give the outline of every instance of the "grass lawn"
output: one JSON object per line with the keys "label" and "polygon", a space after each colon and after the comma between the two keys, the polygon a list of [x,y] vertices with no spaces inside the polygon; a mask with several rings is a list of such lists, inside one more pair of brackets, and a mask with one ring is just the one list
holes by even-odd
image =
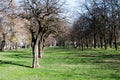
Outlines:
{"label": "grass lawn", "polygon": [[43,59],[40,59],[40,62],[41,68],[33,69],[31,67],[32,61],[32,57],[31,50],[29,49],[21,49],[17,51],[10,51],[0,52],[0,80],[120,80],[120,50],[114,51],[116,50],[103,50],[97,49],[99,50],[87,50],[83,51],[71,49],[65,49],[59,48],[55,47],[57,48],[46,48],[45,50],[45,54]]}

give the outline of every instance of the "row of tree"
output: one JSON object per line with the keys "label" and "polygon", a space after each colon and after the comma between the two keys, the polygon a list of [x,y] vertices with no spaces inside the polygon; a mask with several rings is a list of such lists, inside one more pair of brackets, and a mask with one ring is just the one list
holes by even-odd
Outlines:
{"label": "row of tree", "polygon": [[103,48],[107,49],[108,45],[109,45],[110,48],[115,48],[117,50],[118,47],[117,44],[119,41],[118,41],[120,37],[119,33],[120,29],[120,1],[118,0],[90,0],[88,1],[86,0],[86,4],[84,4],[84,11],[83,13],[79,13],[80,15],[80,17],[74,22],[72,31],[73,35],[74,42],[75,40],[77,44],[77,46],[82,47],[83,50],[85,47],[90,48],[88,47],[92,47],[96,48],[98,45],[98,48]]}

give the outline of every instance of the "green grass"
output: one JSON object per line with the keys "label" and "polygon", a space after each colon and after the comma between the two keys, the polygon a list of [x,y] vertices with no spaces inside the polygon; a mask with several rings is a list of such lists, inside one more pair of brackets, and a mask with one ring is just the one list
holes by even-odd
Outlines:
{"label": "green grass", "polygon": [[101,49],[95,50],[96,49],[82,51],[78,50],[71,49],[65,49],[54,47],[56,48],[46,48],[45,50],[45,54],[43,59],[40,59],[40,62],[41,68],[33,69],[31,67],[32,61],[32,57],[31,50],[29,49],[21,49],[17,51],[12,51],[0,52],[0,80],[120,80],[120,50],[118,50],[116,51],[111,49],[107,50],[99,50]]}

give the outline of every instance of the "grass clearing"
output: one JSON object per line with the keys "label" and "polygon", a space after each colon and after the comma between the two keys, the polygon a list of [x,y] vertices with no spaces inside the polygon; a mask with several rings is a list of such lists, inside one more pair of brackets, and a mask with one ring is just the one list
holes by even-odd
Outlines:
{"label": "grass clearing", "polygon": [[0,52],[0,80],[120,80],[120,49],[116,51],[111,49],[109,50],[99,50],[101,49],[96,50],[92,49],[93,50],[87,50],[83,51],[71,49],[66,49],[55,47],[52,48],[46,48],[45,50],[45,54],[43,59],[40,59],[40,62],[41,68],[33,69],[31,67],[32,61],[32,57],[31,50],[29,49],[21,49],[17,51],[12,51]]}

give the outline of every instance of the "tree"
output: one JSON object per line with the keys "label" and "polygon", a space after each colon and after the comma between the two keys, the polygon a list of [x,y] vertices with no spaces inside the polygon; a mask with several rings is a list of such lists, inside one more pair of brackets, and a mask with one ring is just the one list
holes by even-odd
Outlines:
{"label": "tree", "polygon": [[[44,43],[44,41],[49,35],[50,34],[54,32],[57,32],[55,31],[60,29],[57,28],[59,28],[59,24],[58,26],[59,21],[61,21],[61,19],[59,19],[59,15],[62,4],[63,3],[59,0],[23,0],[21,4],[22,4],[22,7],[24,10],[20,16],[28,20],[29,22],[29,28],[32,38],[32,44],[33,58],[33,62],[32,67],[35,68],[40,67],[39,63],[38,56],[41,57],[42,57],[43,53]],[[39,50],[40,48],[40,52]]]}

